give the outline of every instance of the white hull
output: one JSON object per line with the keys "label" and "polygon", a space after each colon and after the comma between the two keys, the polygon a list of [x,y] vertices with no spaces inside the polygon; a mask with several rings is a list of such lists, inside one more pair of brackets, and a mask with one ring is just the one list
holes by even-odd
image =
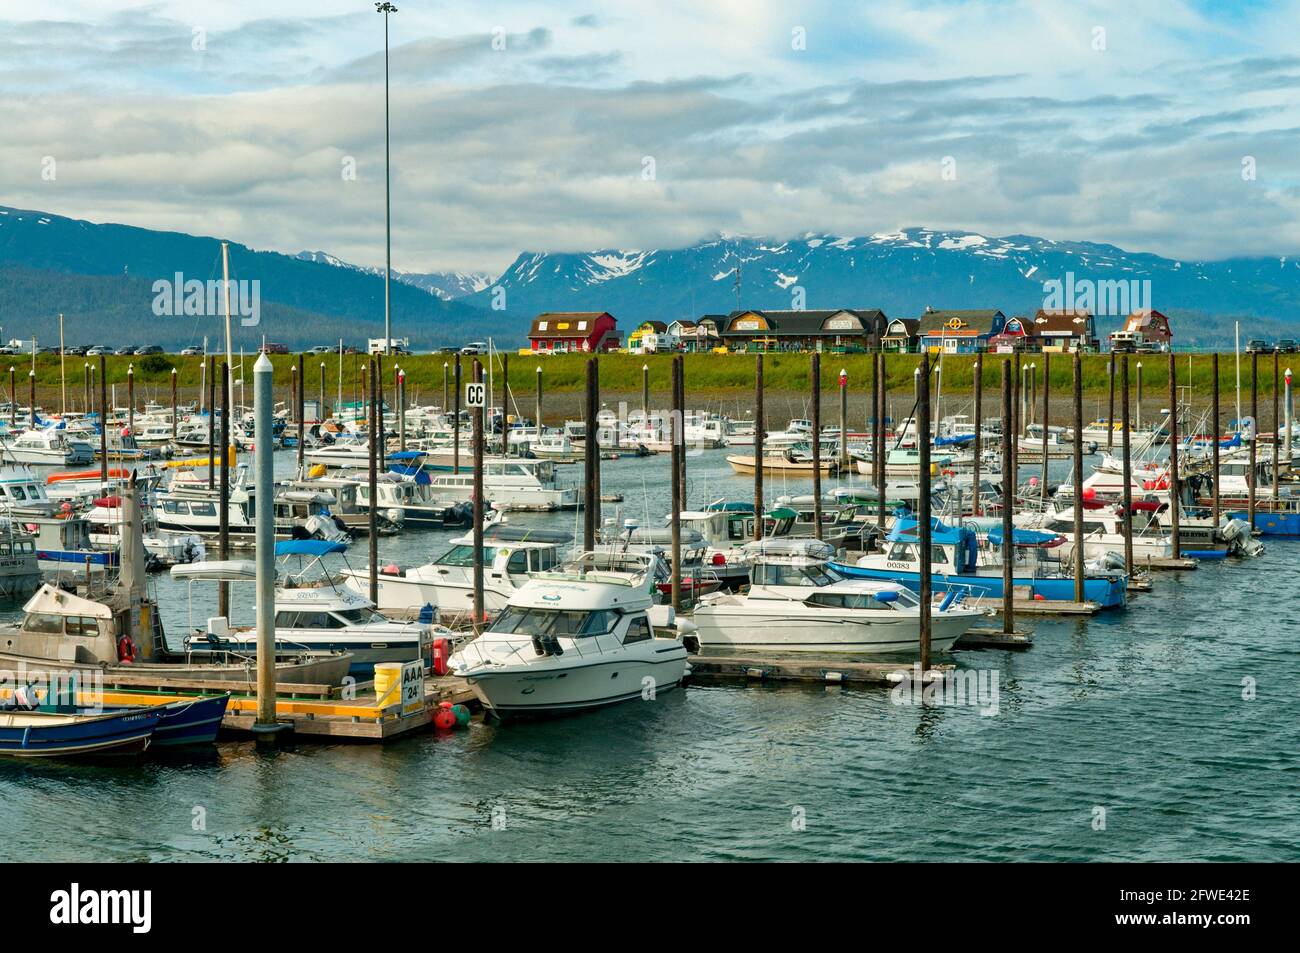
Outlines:
{"label": "white hull", "polygon": [[570,664],[520,665],[501,671],[465,675],[470,686],[484,706],[501,715],[524,715],[586,710],[632,700],[648,699],[647,687],[652,686],[655,697],[678,686],[685,675],[687,652],[676,640],[656,639],[650,642],[655,655],[645,658],[629,657],[620,653],[611,658],[574,659]]}
{"label": "white hull", "polygon": [[[428,580],[393,576],[380,573],[378,577],[378,591],[377,608],[382,612],[413,612],[428,604],[443,613],[472,613],[473,584],[453,579]],[[490,578],[485,578],[484,591],[484,609],[491,616],[502,610],[515,590],[515,586],[503,587],[494,584]],[[352,570],[344,572],[345,584],[356,593],[369,596],[368,573]]]}
{"label": "white hull", "polygon": [[[877,618],[863,618],[860,612],[851,613],[855,618],[825,610],[801,611],[798,603],[779,602],[769,607],[749,605],[715,605],[698,607],[693,617],[702,649],[731,649],[829,653],[876,654],[908,653],[919,651],[919,616],[899,612],[880,612]],[[936,612],[932,618],[931,648],[937,651],[949,650],[957,639],[983,616],[979,611],[941,615]]]}

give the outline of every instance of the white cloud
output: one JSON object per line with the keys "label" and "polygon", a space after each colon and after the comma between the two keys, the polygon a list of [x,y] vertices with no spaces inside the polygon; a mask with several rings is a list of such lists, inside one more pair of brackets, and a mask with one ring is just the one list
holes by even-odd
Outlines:
{"label": "white cloud", "polygon": [[[673,246],[721,231],[788,236],[808,231],[859,235],[911,225],[1106,241],[1183,258],[1292,252],[1300,241],[1296,175],[1298,61],[1285,46],[1300,23],[1297,2],[1229,13],[1191,2],[1102,0],[1064,5],[1017,1],[842,4],[671,0],[639,9],[616,3],[404,6],[393,19],[394,259],[403,270],[500,269],[520,251]],[[60,6],[57,24],[40,8],[6,10],[0,34],[0,202],[75,216],[222,236],[287,252],[316,247],[365,265],[383,260],[381,21],[365,2],[281,0],[268,20],[263,4],[74,0]],[[1257,160],[1258,180],[1245,183],[1238,172],[1245,154]],[[47,155],[59,162],[54,182],[40,176]],[[356,160],[357,181],[339,175],[346,156]],[[791,49],[793,28],[805,30],[806,50]],[[1106,50],[1092,48],[1093,28],[1105,28]],[[955,160],[955,180],[939,175],[946,155]],[[656,159],[653,182],[641,177],[645,156]],[[505,31],[506,50],[491,48],[496,27]]]}

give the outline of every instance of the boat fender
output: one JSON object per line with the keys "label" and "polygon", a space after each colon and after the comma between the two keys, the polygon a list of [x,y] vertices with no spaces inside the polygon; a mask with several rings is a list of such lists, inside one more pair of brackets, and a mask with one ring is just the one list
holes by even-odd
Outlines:
{"label": "boat fender", "polygon": [[117,645],[117,653],[119,662],[123,664],[132,664],[136,658],[136,649],[133,641],[130,635],[124,633],[119,639]]}
{"label": "boat fender", "polygon": [[432,645],[432,656],[431,667],[435,676],[446,676],[449,671],[449,659],[450,649],[449,640],[445,638],[434,638]]}
{"label": "boat fender", "polygon": [[451,709],[448,703],[443,703],[449,707],[440,707],[433,719],[435,727],[442,730],[449,730],[456,727],[457,723],[457,716]]}
{"label": "boat fender", "polygon": [[955,602],[959,595],[958,589],[949,589],[945,595],[939,607],[940,612],[946,611]]}

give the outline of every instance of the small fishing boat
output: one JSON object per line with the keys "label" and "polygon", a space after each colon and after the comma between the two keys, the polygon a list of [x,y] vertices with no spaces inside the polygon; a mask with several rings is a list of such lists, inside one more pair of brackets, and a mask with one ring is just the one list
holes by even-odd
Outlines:
{"label": "small fishing boat", "polygon": [[[811,477],[815,470],[810,451],[794,446],[787,446],[778,451],[770,453],[764,452],[761,465],[764,475]],[[753,475],[758,464],[753,454],[745,455],[727,455],[726,461],[738,475]],[[831,476],[838,472],[839,466],[835,452],[830,448],[822,448],[819,470],[822,476]]]}
{"label": "small fishing boat", "polygon": [[69,438],[57,425],[36,429],[30,429],[22,432],[16,437],[8,437],[0,441],[0,457],[8,462],[54,466],[73,466],[91,463],[94,458],[94,449],[88,442]]}
{"label": "small fishing boat", "polygon": [[0,711],[0,756],[19,758],[62,758],[142,753],[147,748],[162,717],[160,708],[133,708],[122,711],[110,711],[99,714],[64,713],[40,711]]}
{"label": "small fishing boat", "polygon": [[[996,599],[1003,596],[1002,531],[1000,521],[982,536],[969,525],[949,526],[932,519],[931,552],[933,585],[946,587],[965,586],[975,593]],[[1074,598],[1074,573],[1063,571],[1061,561],[1046,558],[1044,553],[1066,541],[1058,535],[1013,528],[1012,547],[1014,556],[1013,587],[1026,589],[1031,597],[1072,602]],[[831,562],[831,568],[848,577],[897,581],[917,592],[920,581],[919,525],[917,519],[897,519],[882,552],[863,555],[855,563]],[[1084,598],[1108,609],[1126,605],[1127,577],[1123,572],[1098,566],[1084,579]]]}

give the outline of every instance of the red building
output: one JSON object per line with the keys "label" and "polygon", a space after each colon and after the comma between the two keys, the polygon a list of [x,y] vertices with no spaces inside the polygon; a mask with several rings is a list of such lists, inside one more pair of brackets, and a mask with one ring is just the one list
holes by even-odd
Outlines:
{"label": "red building", "polygon": [[538,353],[591,353],[617,350],[620,342],[616,319],[607,312],[549,312],[541,314],[533,321],[529,336],[532,351]]}

